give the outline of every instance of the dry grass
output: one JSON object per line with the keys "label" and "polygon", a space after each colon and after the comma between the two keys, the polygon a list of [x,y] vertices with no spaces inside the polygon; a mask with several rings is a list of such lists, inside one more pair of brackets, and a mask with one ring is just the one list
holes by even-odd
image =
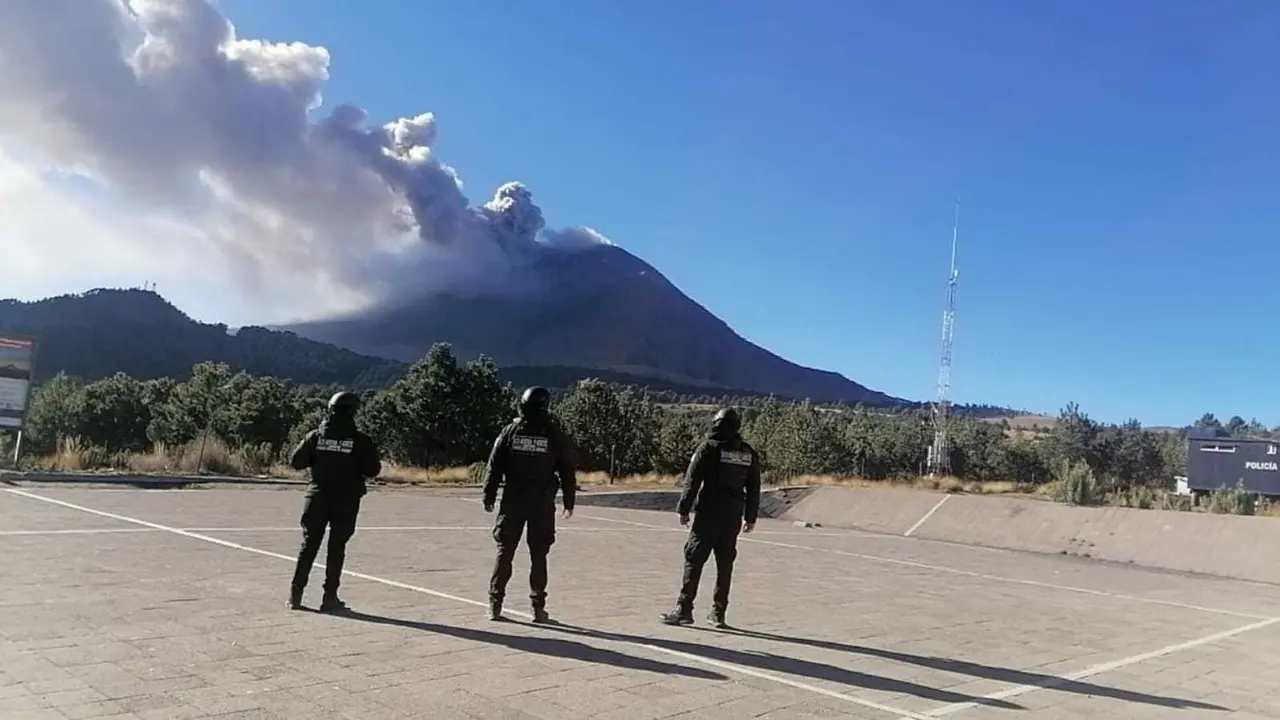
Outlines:
{"label": "dry grass", "polygon": [[1019,440],[1031,440],[1045,436],[1055,428],[1057,423],[1057,417],[1038,415],[1018,415],[1020,416],[984,419],[985,422],[996,423],[1007,422],[1009,427],[1004,433],[1006,437]]}
{"label": "dry grass", "polygon": [[[402,466],[384,463],[384,468],[379,481],[390,484],[425,486],[449,486],[479,484],[483,479],[483,464],[439,469],[429,469]],[[627,489],[673,487],[680,485],[680,477],[653,473],[614,478],[612,482],[605,472],[581,472],[577,474],[577,484],[587,486],[610,486]]]}
{"label": "dry grass", "polygon": [[199,439],[178,447],[157,446],[148,453],[111,453],[101,448],[84,443],[77,436],[58,440],[55,451],[52,455],[24,458],[24,467],[37,471],[68,472],[127,473],[141,475],[180,475],[203,474],[237,476],[254,476],[275,475],[279,470],[274,453],[268,447],[260,446],[230,447],[216,437],[210,437],[203,445]]}
{"label": "dry grass", "polygon": [[[172,476],[213,475],[302,479],[306,476],[281,463],[268,447],[233,448],[210,436],[201,455],[200,440],[175,448],[159,446],[147,453],[111,453],[84,443],[77,437],[60,441],[54,454],[41,457],[29,457],[24,460],[25,469],[40,471],[149,476]],[[887,487],[925,491],[985,495],[1021,495],[1046,500],[1056,500],[1059,489],[1053,482],[1032,486],[1009,481],[966,481],[951,477],[922,477],[880,480],[822,475],[806,475],[785,479],[786,486]],[[1194,507],[1190,498],[1157,488],[1135,488],[1125,491],[1108,491],[1089,504],[1125,507],[1280,517],[1280,502],[1249,498],[1238,490],[1221,491]],[[385,463],[379,482],[394,485],[425,487],[475,486],[483,480],[483,464],[430,470]],[[580,486],[597,490],[675,489],[681,485],[681,476],[652,473],[610,479],[604,472],[582,472],[577,475]]]}
{"label": "dry grass", "polygon": [[[213,436],[202,447],[199,439],[180,447],[158,446],[146,453],[111,453],[73,437],[59,441],[53,455],[25,458],[26,469],[40,471],[151,476],[179,476],[210,475],[304,479],[305,475],[289,468],[267,447],[252,446],[233,448]],[[824,475],[806,475],[786,479],[780,483],[788,486],[887,487],[925,491],[982,495],[1022,495],[1047,500],[1058,500],[1058,486],[1052,482],[1034,486],[1008,481],[966,481],[952,477],[923,477],[880,480]],[[1198,506],[1192,506],[1190,499],[1159,488],[1135,488],[1125,491],[1100,492],[1089,504],[1143,508],[1280,517],[1280,502],[1261,500],[1247,502],[1247,495],[1235,490],[1220,492]],[[424,487],[477,486],[483,479],[483,463],[460,467],[428,469],[385,463],[379,481],[384,484]],[[589,489],[606,490],[674,489],[681,485],[681,476],[652,473],[613,478],[602,472],[580,472],[577,477],[579,484]]]}
{"label": "dry grass", "polygon": [[[199,439],[177,449],[159,446],[146,453],[111,453],[71,438],[59,442],[55,453],[48,456],[27,458],[24,463],[28,469],[37,471],[150,475],[194,475],[198,474],[303,479],[305,475],[291,469],[264,447],[233,448],[211,436],[205,445],[201,462]],[[822,475],[790,478],[784,484],[793,486],[810,485],[860,487],[896,487],[935,491],[992,494],[1024,492],[1024,488],[1013,482],[968,482],[953,478],[918,478],[879,480]],[[384,463],[379,481],[384,484],[429,487],[478,485],[483,479],[483,464],[431,469]],[[680,487],[682,476],[650,473],[611,478],[605,472],[581,472],[576,476],[580,485],[595,489],[668,489]],[[197,462],[202,472],[197,474]]]}
{"label": "dry grass", "polygon": [[384,462],[380,481],[388,484],[434,486],[448,486],[474,484],[470,468],[466,467],[459,467],[440,469],[430,469],[408,466],[403,466]]}
{"label": "dry grass", "polygon": [[1002,420],[1006,420],[1011,428],[1017,430],[1044,431],[1049,431],[1055,428],[1057,424],[1057,418],[1052,416],[1040,415],[1020,415],[1018,416],[992,419],[991,422],[999,422]]}
{"label": "dry grass", "polygon": [[[1008,481],[981,482],[961,480],[953,477],[933,478],[913,478],[880,480],[822,475],[806,475],[787,479],[784,484],[790,486],[884,487],[889,486],[910,489],[977,494],[1001,494],[1030,492],[1030,488]],[[580,472],[577,476],[578,484],[594,488],[643,489],[667,489],[679,487],[682,482],[682,476],[651,473],[610,478],[605,472]],[[480,475],[472,476],[473,469],[463,467],[435,470],[397,467],[383,472],[382,479],[388,482],[419,485],[462,484],[478,481]]]}
{"label": "dry grass", "polygon": [[966,481],[953,477],[929,477],[895,478],[880,480],[832,476],[804,475],[787,480],[787,485],[798,486],[876,487],[889,487],[937,492],[979,494],[1006,494],[1031,492],[1030,488],[1011,481]]}

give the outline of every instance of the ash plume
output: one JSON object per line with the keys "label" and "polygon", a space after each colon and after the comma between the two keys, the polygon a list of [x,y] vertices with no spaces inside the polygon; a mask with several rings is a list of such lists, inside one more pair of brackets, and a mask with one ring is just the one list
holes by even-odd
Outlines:
{"label": "ash plume", "polygon": [[549,229],[529,190],[519,183],[504,183],[486,202],[474,207],[464,194],[457,173],[436,156],[437,124],[431,112],[375,125],[356,105],[341,105],[313,120],[328,76],[330,54],[322,47],[238,38],[230,21],[208,0],[5,0],[0,3],[0,147],[12,147],[41,169],[85,174],[141,210],[186,226],[191,231],[173,234],[176,250],[197,254],[218,253],[250,290],[288,275],[345,294],[355,303],[376,304],[440,289],[493,290],[505,286],[510,269],[539,253],[571,250],[609,242],[590,228]]}

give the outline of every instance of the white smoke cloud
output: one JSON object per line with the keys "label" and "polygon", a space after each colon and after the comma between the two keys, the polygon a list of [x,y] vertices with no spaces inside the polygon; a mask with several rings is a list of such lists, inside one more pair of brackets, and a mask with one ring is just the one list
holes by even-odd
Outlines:
{"label": "white smoke cloud", "polygon": [[569,250],[584,249],[601,246],[613,246],[614,244],[611,240],[595,229],[583,226],[555,230],[545,230],[542,239],[546,245],[555,248]]}
{"label": "white smoke cloud", "polygon": [[[123,222],[120,211],[102,221],[104,231],[79,239],[87,262],[95,253],[213,273],[220,267],[256,298],[266,314],[295,316],[305,307],[324,314],[431,290],[501,286],[506,269],[544,248],[578,249],[610,242],[588,227],[550,232],[528,189],[518,183],[505,183],[482,206],[471,206],[455,171],[435,156],[436,119],[428,113],[375,126],[360,108],[343,104],[315,122],[308,115],[320,105],[331,57],[323,47],[237,38],[231,23],[207,0],[3,0],[0,4],[0,149],[24,168],[24,192],[32,192],[31,180],[50,170],[78,173],[101,184],[118,207],[145,219]],[[34,241],[42,234],[10,219],[0,223],[6,254],[15,242],[24,246],[28,270],[48,248]],[[4,195],[5,214],[24,212]],[[61,189],[45,182],[44,191],[60,197]],[[63,252],[74,231],[63,229]]]}

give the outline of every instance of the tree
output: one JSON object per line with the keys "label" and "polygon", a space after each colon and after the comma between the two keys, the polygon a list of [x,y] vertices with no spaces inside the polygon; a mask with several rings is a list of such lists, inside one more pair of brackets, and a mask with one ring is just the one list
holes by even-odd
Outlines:
{"label": "tree", "polygon": [[[552,410],[575,441],[580,470],[623,474],[682,473],[715,408],[729,401],[740,405],[745,438],[761,453],[767,482],[783,482],[806,474],[881,479],[917,476],[921,470],[934,431],[928,413],[919,406],[869,407],[779,401],[774,398],[699,396],[700,406],[678,406],[674,392],[583,379],[558,398]],[[92,447],[82,457],[108,458],[121,452],[184,447],[206,431],[233,447],[247,466],[265,467],[321,423],[327,399],[339,386],[297,386],[290,381],[238,372],[229,364],[199,363],[185,380],[162,378],[143,381],[120,373],[86,384],[62,372],[35,388],[27,424],[30,456],[52,453],[60,438],[77,437]],[[1277,437],[1258,422],[1234,416],[1224,425],[1209,413],[1181,432],[1145,430],[1136,419],[1119,425],[1096,422],[1072,402],[1063,409],[1051,430],[1014,430],[1008,421],[979,406],[953,415],[950,435],[952,472],[963,480],[1044,483],[1054,478],[1052,469],[1070,468],[1069,476],[1090,478],[1090,493],[1127,492],[1137,486],[1167,487],[1175,475],[1186,474],[1187,434]],[[515,393],[487,357],[461,364],[447,344],[438,344],[385,390],[364,389],[360,423],[380,442],[386,459],[399,464],[430,467],[467,465],[485,460],[497,432],[513,416]]]}
{"label": "tree", "polygon": [[1097,467],[1099,458],[1095,454],[1095,447],[1099,431],[1098,424],[1081,411],[1076,403],[1071,402],[1060,412],[1057,424],[1050,436],[1050,443],[1054,455],[1074,462],[1082,460],[1088,462],[1091,467]]}
{"label": "tree", "polygon": [[380,443],[386,456],[398,463],[431,467],[468,464],[486,456],[498,432],[511,417],[515,395],[510,386],[502,382],[493,361],[483,357],[460,367],[449,344],[436,344],[395,384],[374,396],[361,415],[368,432]]}
{"label": "tree", "polygon": [[706,421],[696,412],[678,408],[668,408],[661,411],[658,417],[659,427],[653,455],[653,468],[656,472],[675,475],[685,473],[694,449],[706,429]]}
{"label": "tree", "polygon": [[151,419],[151,407],[148,403],[148,389],[144,384],[122,373],[117,373],[111,377],[88,384],[82,389],[79,411],[78,432],[85,441],[113,452],[145,450],[149,445],[146,431]]}
{"label": "tree", "polygon": [[84,403],[83,386],[79,381],[63,373],[59,373],[35,390],[27,418],[26,434],[30,441],[28,448],[32,454],[45,454],[53,452],[59,439],[77,436],[81,432]]}
{"label": "tree", "polygon": [[226,411],[228,419],[226,424],[227,438],[235,444],[269,445],[275,453],[280,452],[294,427],[303,416],[304,410],[289,384],[274,378],[250,378],[245,376],[247,380],[234,389],[234,402]]}
{"label": "tree", "polygon": [[605,471],[617,476],[651,471],[659,433],[659,415],[657,407],[645,394],[634,389],[618,390],[600,380],[588,379],[578,382],[555,406],[554,411],[562,426],[573,438],[579,467],[588,471]]}
{"label": "tree", "polygon": [[191,379],[173,386],[166,403],[152,411],[153,415],[147,430],[147,436],[152,442],[175,446],[185,445],[195,439],[207,430],[215,436],[228,437],[235,415],[235,389],[243,390],[250,382],[249,376],[242,374],[233,376],[229,365],[222,363],[201,363],[194,366]]}
{"label": "tree", "polygon": [[1226,429],[1213,413],[1205,413],[1194,425],[1194,429],[1200,433],[1205,434],[1211,437],[1225,437],[1229,435]]}

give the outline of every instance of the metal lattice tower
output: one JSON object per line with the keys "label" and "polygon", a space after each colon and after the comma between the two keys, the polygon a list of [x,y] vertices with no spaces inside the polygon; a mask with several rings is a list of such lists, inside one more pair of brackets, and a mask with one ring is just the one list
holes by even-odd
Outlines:
{"label": "metal lattice tower", "polygon": [[950,271],[946,285],[946,297],[942,328],[942,343],[936,400],[933,407],[934,437],[927,459],[928,472],[931,477],[945,475],[950,473],[949,418],[951,390],[951,373],[955,300],[958,272],[956,265],[956,255],[958,234],[959,202],[957,198],[953,228]]}

